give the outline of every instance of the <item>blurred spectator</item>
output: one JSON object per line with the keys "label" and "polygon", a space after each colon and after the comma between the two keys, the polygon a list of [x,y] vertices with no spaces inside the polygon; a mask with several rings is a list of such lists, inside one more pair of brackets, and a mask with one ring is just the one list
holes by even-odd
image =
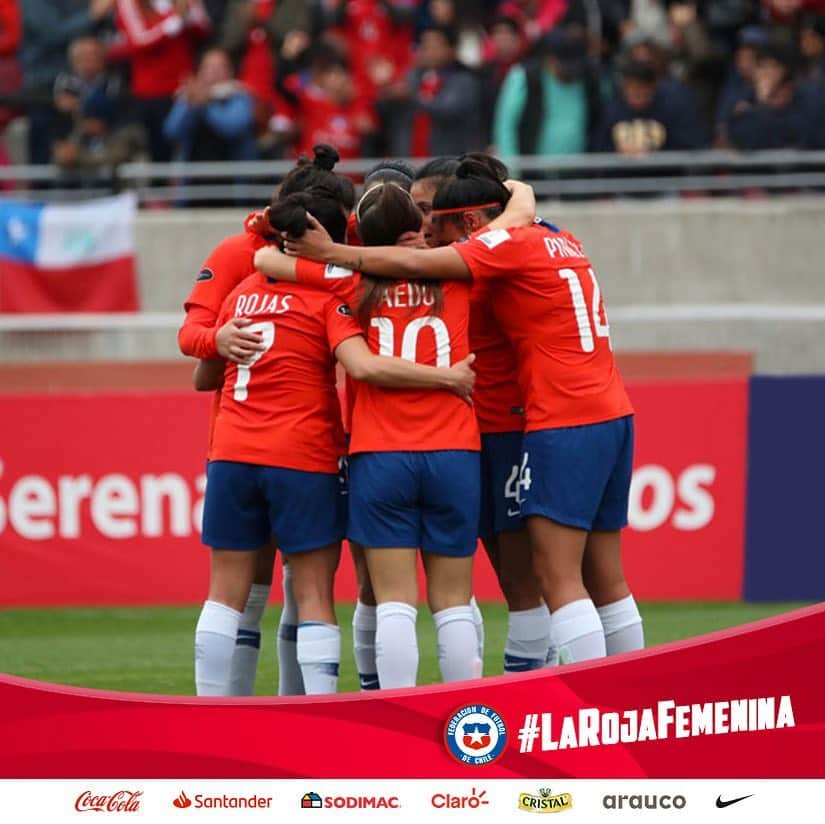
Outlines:
{"label": "blurred spectator", "polygon": [[805,0],[762,0],[762,13],[767,22],[773,24],[785,25],[793,27],[797,26],[800,22],[803,14],[805,4]]}
{"label": "blurred spectator", "polygon": [[728,145],[726,130],[726,123],[737,102],[748,97],[752,91],[757,54],[760,49],[768,44],[770,37],[768,29],[762,26],[751,25],[743,28],[737,36],[737,46],[733,56],[733,61],[719,96],[718,100],[716,118],[717,143],[721,146]]}
{"label": "blurred spectator", "polygon": [[268,154],[276,141],[272,139],[285,128],[277,119],[270,130],[270,122],[275,118],[284,118],[286,104],[276,88],[276,73],[289,73],[311,44],[311,22],[307,4],[272,0],[233,0],[226,12],[219,40],[220,46],[230,54],[237,69],[240,82],[252,93],[255,101],[255,125],[260,144]]}
{"label": "blurred spectator", "polygon": [[[483,15],[480,3],[475,0],[431,0],[426,5],[425,21],[420,30],[433,27],[453,27],[457,32],[457,39],[456,53],[458,61],[471,68],[478,69],[488,58],[488,46],[483,25]],[[517,28],[520,32],[519,22],[515,20]]]}
{"label": "blurred spectator", "polygon": [[327,35],[340,40],[352,72],[358,94],[373,100],[380,90],[402,79],[411,66],[413,58],[413,30],[412,23],[417,5],[416,0],[324,0],[324,24],[329,28]]}
{"label": "blurred spectator", "polygon": [[562,20],[567,10],[568,4],[567,0],[501,0],[497,6],[496,13],[501,16],[511,17],[517,20],[528,43],[532,45],[536,43],[558,23]]}
{"label": "blurred spectator", "polygon": [[802,72],[802,78],[812,81],[825,88],[825,15],[813,14],[805,17],[803,21],[800,33],[800,50],[803,63]]}
{"label": "blurred spectator", "polygon": [[735,103],[727,121],[727,132],[731,143],[734,147],[745,150],[788,148],[813,149],[825,148],[825,92],[815,85],[798,83],[795,73],[796,55],[788,49],[771,45],[760,50],[755,66],[752,91]]}
{"label": "blurred spectator", "polygon": [[137,118],[147,127],[151,157],[155,162],[168,161],[171,156],[171,148],[163,138],[163,123],[171,108],[174,95],[180,85],[194,71],[196,46],[210,31],[210,22],[201,0],[116,0],[118,28],[125,38],[131,69],[131,91],[136,103]]}
{"label": "blurred spectator", "polygon": [[[22,79],[17,54],[21,38],[21,23],[17,0],[0,0],[0,98],[15,95],[19,92]],[[0,101],[0,137],[7,123],[15,116],[14,109]],[[0,143],[0,164],[5,156],[3,150],[2,143]]]}
{"label": "blurred spectator", "polygon": [[22,93],[25,99],[29,118],[28,147],[29,162],[38,164],[51,162],[52,109],[52,92],[54,83],[59,73],[66,68],[68,46],[75,38],[91,32],[111,11],[115,0],[26,0],[19,5],[22,16],[22,37],[19,54],[23,77]]}
{"label": "blurred spectator", "polygon": [[376,130],[378,125],[375,114],[370,103],[357,93],[353,76],[346,60],[328,45],[318,51],[313,61],[310,81],[306,86],[295,88],[299,137],[296,153],[311,155],[313,146],[319,143],[326,143],[335,146],[343,160],[361,157],[364,140]]}
{"label": "blurred spectator", "polygon": [[501,87],[511,68],[521,60],[524,55],[526,43],[518,23],[514,19],[506,17],[498,17],[491,23],[487,45],[488,49],[480,74],[482,86],[482,92],[484,131],[486,136],[492,136],[495,108]]}
{"label": "blurred spectator", "polygon": [[116,125],[116,102],[101,84],[83,98],[72,130],[66,137],[55,142],[53,150],[54,161],[63,168],[88,169],[102,167],[111,167],[134,159],[145,151],[145,134],[139,124]]}
{"label": "blurred spectator", "polygon": [[174,145],[176,158],[185,161],[214,161],[253,160],[257,157],[254,127],[254,105],[251,95],[233,76],[232,66],[228,53],[219,49],[211,49],[203,55],[196,75],[186,81],[178,92],[178,96],[164,123],[164,134],[167,140]]}
{"label": "blurred spectator", "polygon": [[109,98],[108,107],[113,113],[117,113],[120,89],[119,78],[111,76],[106,72],[106,55],[104,43],[93,36],[84,36],[73,41],[68,50],[69,62],[69,70],[59,74],[54,84],[54,105],[57,115],[54,120],[53,134],[58,140],[74,129],[84,103],[94,92]]}
{"label": "blurred spectator", "polygon": [[688,94],[673,94],[667,83],[659,79],[651,66],[630,61],[621,68],[619,94],[605,104],[600,123],[593,138],[593,150],[604,152],[617,152],[628,155],[640,155],[662,150],[681,150],[701,148],[706,142],[706,136],[699,113]]}
{"label": "blurred spectator", "polygon": [[523,154],[553,155],[581,153],[587,151],[588,137],[597,121],[600,105],[600,94],[597,81],[589,66],[586,34],[577,26],[565,26],[555,30],[542,40],[538,57],[516,66],[510,71],[500,93],[496,109],[494,129],[494,142],[499,153],[506,159]]}
{"label": "blurred spectator", "polygon": [[417,66],[405,84],[400,84],[391,92],[395,99],[404,104],[402,110],[390,125],[390,154],[397,156],[428,157],[446,155],[457,155],[483,147],[485,142],[482,125],[481,87],[477,76],[456,60],[457,33],[454,28],[432,27],[422,31],[417,58]]}

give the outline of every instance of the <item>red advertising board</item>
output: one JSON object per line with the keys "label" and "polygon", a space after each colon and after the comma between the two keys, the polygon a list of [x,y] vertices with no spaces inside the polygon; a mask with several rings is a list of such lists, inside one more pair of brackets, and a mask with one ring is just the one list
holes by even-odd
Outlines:
{"label": "red advertising board", "polygon": [[[204,458],[209,399],[189,392],[4,396],[0,402],[0,606],[153,604],[194,603],[205,597],[209,557],[197,534],[205,485]],[[710,381],[631,383],[630,392],[637,411],[636,463],[625,547],[627,574],[636,595],[642,599],[739,599],[742,591],[747,380],[741,378]],[[501,597],[488,563],[479,554],[475,592],[480,601]],[[351,564],[344,559],[339,573],[338,595],[343,601],[356,598]]]}

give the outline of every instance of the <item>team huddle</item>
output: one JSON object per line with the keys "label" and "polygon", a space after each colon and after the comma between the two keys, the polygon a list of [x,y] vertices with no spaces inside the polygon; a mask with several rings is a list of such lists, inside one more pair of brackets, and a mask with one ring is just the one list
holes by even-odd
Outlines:
{"label": "team huddle", "polygon": [[[278,635],[280,695],[335,693],[342,650],[332,591],[344,537],[349,543],[360,592],[353,619],[354,652],[362,690],[415,686],[419,656],[416,632],[419,552],[423,563],[444,682],[481,677],[484,625],[472,592],[473,558],[480,538],[490,558],[509,609],[503,669],[519,672],[643,648],[642,621],[623,574],[619,536],[626,522],[633,450],[633,411],[615,364],[604,306],[595,274],[580,243],[566,231],[536,217],[532,189],[509,178],[501,162],[482,154],[432,160],[417,171],[402,161],[385,161],[368,174],[359,200],[350,180],[335,173],[336,150],[319,144],[314,160],[302,159],[283,182],[268,209],[248,217],[244,233],[223,240],[208,258],[187,301],[179,341],[182,352],[197,359],[195,387],[215,392],[209,444],[202,540],[211,550],[211,584],[194,635],[197,695],[252,695],[276,548],[282,553],[284,600]],[[336,368],[347,372],[342,404],[337,389]]]}

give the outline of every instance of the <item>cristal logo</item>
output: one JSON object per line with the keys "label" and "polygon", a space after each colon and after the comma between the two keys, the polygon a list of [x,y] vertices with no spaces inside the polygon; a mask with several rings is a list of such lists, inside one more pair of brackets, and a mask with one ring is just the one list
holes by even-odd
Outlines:
{"label": "cristal logo", "polygon": [[180,809],[184,809],[189,807],[192,805],[192,801],[187,797],[184,791],[181,791],[180,795],[176,798],[172,802],[174,806]]}
{"label": "cristal logo", "polygon": [[140,807],[143,791],[120,790],[110,795],[93,795],[91,791],[87,790],[78,796],[75,802],[75,809],[79,812],[93,811],[102,812],[137,812]]}

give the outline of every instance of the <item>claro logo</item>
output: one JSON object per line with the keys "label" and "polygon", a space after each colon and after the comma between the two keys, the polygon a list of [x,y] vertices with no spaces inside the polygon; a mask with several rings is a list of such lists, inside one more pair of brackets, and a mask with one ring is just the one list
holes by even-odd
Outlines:
{"label": "claro logo", "polygon": [[0,460],[0,534],[9,529],[28,541],[43,541],[55,538],[79,539],[93,531],[112,539],[127,539],[139,536],[150,538],[167,536],[184,537],[200,532],[206,481],[205,475],[199,475],[192,484],[176,473],[144,474],[134,478],[116,472],[95,478],[88,474],[59,475],[55,481],[34,473],[11,479]]}
{"label": "claro logo", "polygon": [[715,503],[711,490],[717,474],[716,467],[710,464],[696,464],[689,466],[675,476],[665,466],[650,464],[637,467],[633,474],[630,492],[628,520],[632,529],[639,531],[650,531],[669,523],[678,531],[694,531],[705,527],[714,519]]}

